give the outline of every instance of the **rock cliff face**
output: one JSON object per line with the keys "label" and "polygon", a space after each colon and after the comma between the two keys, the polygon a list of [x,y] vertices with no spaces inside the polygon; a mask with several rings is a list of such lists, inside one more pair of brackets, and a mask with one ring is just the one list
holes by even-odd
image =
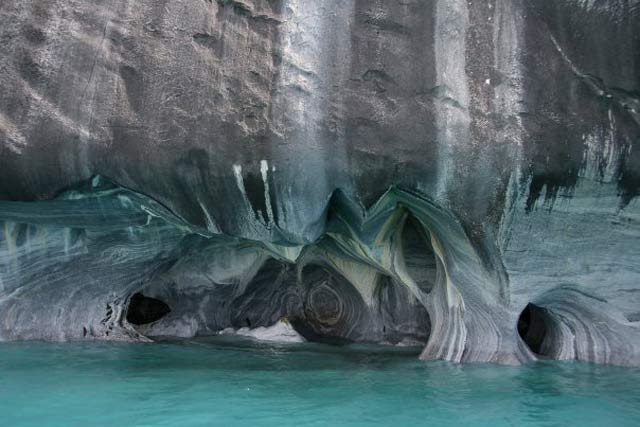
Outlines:
{"label": "rock cliff face", "polygon": [[424,359],[517,363],[541,357],[640,366],[640,91],[640,2],[636,0],[324,0],[139,0],[25,2],[4,0],[0,11],[0,339],[106,339],[147,340],[160,335],[189,336],[213,334],[222,329],[270,326],[285,316],[306,339],[422,343]]}

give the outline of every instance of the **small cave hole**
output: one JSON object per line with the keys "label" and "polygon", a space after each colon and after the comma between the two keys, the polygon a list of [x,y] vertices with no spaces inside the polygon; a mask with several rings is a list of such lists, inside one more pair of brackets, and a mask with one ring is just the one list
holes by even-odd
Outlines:
{"label": "small cave hole", "polygon": [[530,349],[530,350],[539,355],[544,355],[543,344],[547,335],[548,321],[547,323],[548,313],[546,309],[545,309],[530,303],[525,308],[522,312],[518,320],[517,328],[520,336]]}
{"label": "small cave hole", "polygon": [[126,318],[129,323],[135,325],[141,325],[154,322],[160,319],[166,315],[171,311],[169,306],[161,300],[155,298],[147,297],[140,293],[136,293],[131,297],[128,308]]}

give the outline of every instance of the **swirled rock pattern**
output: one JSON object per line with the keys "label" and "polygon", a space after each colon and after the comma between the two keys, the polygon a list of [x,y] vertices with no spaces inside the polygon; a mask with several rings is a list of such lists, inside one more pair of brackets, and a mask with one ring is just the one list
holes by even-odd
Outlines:
{"label": "swirled rock pattern", "polygon": [[286,318],[306,339],[419,344],[425,359],[518,363],[542,357],[639,366],[640,362],[640,5],[637,0],[488,0],[336,0],[313,2],[299,0],[67,1],[29,2],[6,0],[0,4],[0,300],[0,339],[85,339],[150,340],[155,337],[208,335],[227,328],[266,327]]}

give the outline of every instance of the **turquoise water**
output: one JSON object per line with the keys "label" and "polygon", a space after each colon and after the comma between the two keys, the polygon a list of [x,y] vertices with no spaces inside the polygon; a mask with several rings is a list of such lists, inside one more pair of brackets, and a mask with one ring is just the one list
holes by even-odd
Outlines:
{"label": "turquoise water", "polygon": [[399,426],[636,426],[640,426],[640,370],[571,363],[538,363],[520,367],[509,367],[480,364],[462,366],[441,362],[420,362],[413,352],[372,347],[337,347],[309,344],[270,346],[227,338],[175,343],[145,344],[83,343],[50,344],[42,343],[0,343],[0,425],[4,427],[29,426],[287,426],[292,425]]}

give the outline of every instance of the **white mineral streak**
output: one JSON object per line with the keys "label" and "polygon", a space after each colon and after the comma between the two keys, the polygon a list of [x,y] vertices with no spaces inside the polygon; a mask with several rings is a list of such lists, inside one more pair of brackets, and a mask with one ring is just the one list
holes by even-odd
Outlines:
{"label": "white mineral streak", "polygon": [[260,165],[261,176],[263,181],[264,189],[264,194],[265,202],[267,213],[268,221],[268,225],[272,226],[275,225],[274,216],[271,203],[269,183],[268,180],[268,174],[269,168],[267,160],[261,160]]}
{"label": "white mineral streak", "polygon": [[221,232],[206,206],[203,204],[201,200],[198,200],[198,203],[202,210],[205,215],[207,227],[207,230],[213,233],[217,234],[221,234]]}
{"label": "white mineral streak", "polygon": [[6,136],[8,144],[8,149],[18,154],[22,152],[22,149],[27,143],[25,138],[17,127],[6,117],[0,112],[0,136],[2,133]]}
{"label": "white mineral streak", "polygon": [[440,201],[445,201],[453,173],[454,166],[455,146],[468,144],[470,140],[469,128],[470,124],[470,118],[468,110],[469,102],[469,91],[465,69],[466,61],[465,37],[469,22],[467,4],[467,0],[438,0],[436,5],[435,28],[435,48],[437,99],[435,104],[439,147],[439,166],[436,197]]}
{"label": "white mineral streak", "polygon": [[246,198],[246,193],[244,185],[244,183],[242,175],[242,167],[243,166],[234,164],[233,166],[233,170],[236,181],[237,186],[242,195]]}

